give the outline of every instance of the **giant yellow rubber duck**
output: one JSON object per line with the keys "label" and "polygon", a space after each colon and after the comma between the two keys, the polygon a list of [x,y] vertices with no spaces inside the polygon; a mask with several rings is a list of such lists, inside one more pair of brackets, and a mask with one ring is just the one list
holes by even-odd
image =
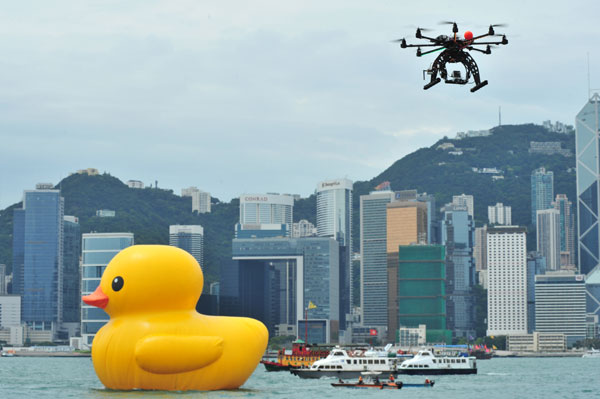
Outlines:
{"label": "giant yellow rubber duck", "polygon": [[234,389],[240,387],[254,371],[266,349],[268,334],[266,327],[260,322],[251,318],[206,316],[196,312],[195,307],[203,286],[203,274],[197,261],[188,253],[176,247],[155,245],[138,245],[124,249],[111,260],[104,272],[99,286],[94,293],[82,298],[85,303],[104,309],[110,315],[110,321],[97,332],[92,347],[92,359],[95,370],[101,382],[109,389],[127,390],[138,389],[167,390],[205,390]]}

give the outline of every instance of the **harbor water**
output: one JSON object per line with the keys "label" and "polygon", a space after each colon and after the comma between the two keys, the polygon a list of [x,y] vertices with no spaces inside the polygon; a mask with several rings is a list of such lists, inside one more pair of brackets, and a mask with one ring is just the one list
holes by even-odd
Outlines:
{"label": "harbor water", "polygon": [[[498,358],[478,361],[478,375],[433,376],[436,385],[432,388],[407,388],[396,390],[334,388],[330,384],[338,380],[330,378],[312,380],[299,378],[287,372],[266,372],[261,364],[242,388],[238,390],[209,392],[113,391],[105,389],[96,377],[90,358],[14,358],[0,358],[0,399],[23,398],[43,399],[78,398],[112,399],[121,398],[180,398],[184,399],[203,398],[207,399],[220,398],[240,399],[245,398],[288,398],[309,399],[332,398],[346,399],[350,397],[365,398],[432,398],[483,399],[506,398],[548,399],[559,398],[600,398],[600,389],[598,381],[600,374],[600,359],[588,358]],[[401,376],[397,379],[409,383],[423,383],[426,376]]]}

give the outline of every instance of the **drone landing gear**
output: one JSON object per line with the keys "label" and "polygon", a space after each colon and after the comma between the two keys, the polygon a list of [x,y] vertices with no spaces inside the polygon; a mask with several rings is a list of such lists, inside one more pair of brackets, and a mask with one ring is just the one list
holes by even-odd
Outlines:
{"label": "drone landing gear", "polygon": [[434,79],[429,83],[424,86],[423,89],[426,90],[439,83],[442,80],[439,78],[435,78],[437,79]]}
{"label": "drone landing gear", "polygon": [[472,93],[480,89],[488,84],[488,81],[486,80],[483,81],[477,84],[472,88],[470,90]]}

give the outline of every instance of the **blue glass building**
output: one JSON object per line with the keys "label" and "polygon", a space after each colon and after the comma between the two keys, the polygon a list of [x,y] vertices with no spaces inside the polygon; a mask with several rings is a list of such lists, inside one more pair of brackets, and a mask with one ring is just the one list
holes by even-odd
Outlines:
{"label": "blue glass building", "polygon": [[15,283],[12,292],[22,295],[22,320],[34,330],[43,331],[51,331],[53,335],[57,333],[62,320],[63,308],[63,294],[62,290],[63,268],[63,222],[64,202],[59,190],[54,190],[52,184],[38,184],[36,190],[25,190],[23,200],[23,209],[15,210],[14,217],[13,259],[15,268]]}
{"label": "blue glass building", "polygon": [[531,175],[531,222],[534,227],[537,223],[537,211],[553,208],[552,204],[554,196],[553,176],[553,172],[551,171],[546,172],[545,168],[542,167],[533,171]]}
{"label": "blue glass building", "polygon": [[452,331],[455,337],[469,337],[475,335],[475,306],[472,288],[475,283],[475,264],[473,256],[474,236],[474,223],[472,218],[469,214],[467,206],[462,206],[449,204],[443,208],[442,231],[442,243],[446,248],[446,292],[447,298],[446,303],[447,329]]}
{"label": "blue glass building", "polygon": [[15,295],[22,295],[23,293],[24,253],[25,235],[25,209],[14,209],[13,214],[13,255],[12,272],[13,276],[12,283],[12,289],[11,293]]}
{"label": "blue glass building", "polygon": [[[304,320],[306,310],[308,320],[329,320],[330,332],[327,342],[337,339],[340,318],[339,307],[340,296],[339,277],[339,243],[331,238],[299,238],[233,239],[232,244],[233,262],[222,269],[220,302],[225,314],[252,317],[262,321],[273,336],[281,325],[297,327],[299,320]],[[307,310],[310,301],[317,307]],[[302,332],[297,332],[302,337]]]}
{"label": "blue glass building", "polygon": [[576,155],[577,161],[576,165],[577,177],[577,215],[579,232],[578,237],[578,265],[580,273],[588,274],[600,264],[600,233],[598,224],[600,195],[599,190],[600,167],[598,163],[599,155],[599,142],[600,128],[599,124],[600,100],[600,95],[595,94],[585,105],[576,117]]}
{"label": "blue glass building", "polygon": [[169,228],[169,245],[177,247],[184,250],[192,255],[201,266],[204,264],[204,228],[200,225],[171,225]]}
{"label": "blue glass building", "polygon": [[80,323],[80,317],[81,292],[80,285],[81,281],[80,268],[81,242],[81,229],[77,218],[73,216],[64,216],[63,272],[63,323]]}
{"label": "blue glass building", "polygon": [[[100,282],[103,273],[106,267],[113,257],[123,249],[133,245],[135,236],[131,233],[90,233],[82,235],[82,295],[88,295],[96,290]],[[81,334],[84,345],[91,346],[95,335],[102,326],[107,323],[109,317],[102,309],[88,305],[82,303],[81,310]]]}

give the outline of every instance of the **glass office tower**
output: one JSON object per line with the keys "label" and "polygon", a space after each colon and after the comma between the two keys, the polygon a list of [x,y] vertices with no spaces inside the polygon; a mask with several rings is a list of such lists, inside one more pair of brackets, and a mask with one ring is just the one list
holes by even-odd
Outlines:
{"label": "glass office tower", "polygon": [[35,190],[28,190],[24,192],[23,209],[14,211],[13,244],[15,271],[15,282],[13,288],[13,293],[22,295],[22,320],[34,330],[39,331],[50,331],[55,335],[62,321],[63,301],[62,285],[63,277],[63,253],[62,249],[63,239],[63,223],[64,201],[59,190],[54,190],[52,184],[38,184]]}
{"label": "glass office tower", "polygon": [[599,203],[600,199],[598,189],[600,174],[599,157],[599,139],[600,129],[599,122],[600,98],[599,94],[594,94],[585,105],[576,117],[576,155],[577,161],[576,165],[577,177],[577,213],[579,233],[578,247],[579,269],[581,274],[588,274],[599,265],[600,258],[600,236],[598,222]]}
{"label": "glass office tower", "polygon": [[546,172],[545,168],[542,167],[533,171],[531,175],[531,222],[533,226],[536,226],[537,220],[537,211],[542,210],[553,208],[552,204],[554,196],[553,176],[553,172],[551,171]]}
{"label": "glass office tower", "polygon": [[[131,233],[91,233],[82,235],[82,295],[88,295],[94,291],[98,287],[103,273],[106,267],[113,257],[123,249],[134,244],[134,235]],[[93,339],[98,331],[110,318],[102,309],[84,304],[82,304],[81,323],[81,333],[84,345],[91,347]]]}

